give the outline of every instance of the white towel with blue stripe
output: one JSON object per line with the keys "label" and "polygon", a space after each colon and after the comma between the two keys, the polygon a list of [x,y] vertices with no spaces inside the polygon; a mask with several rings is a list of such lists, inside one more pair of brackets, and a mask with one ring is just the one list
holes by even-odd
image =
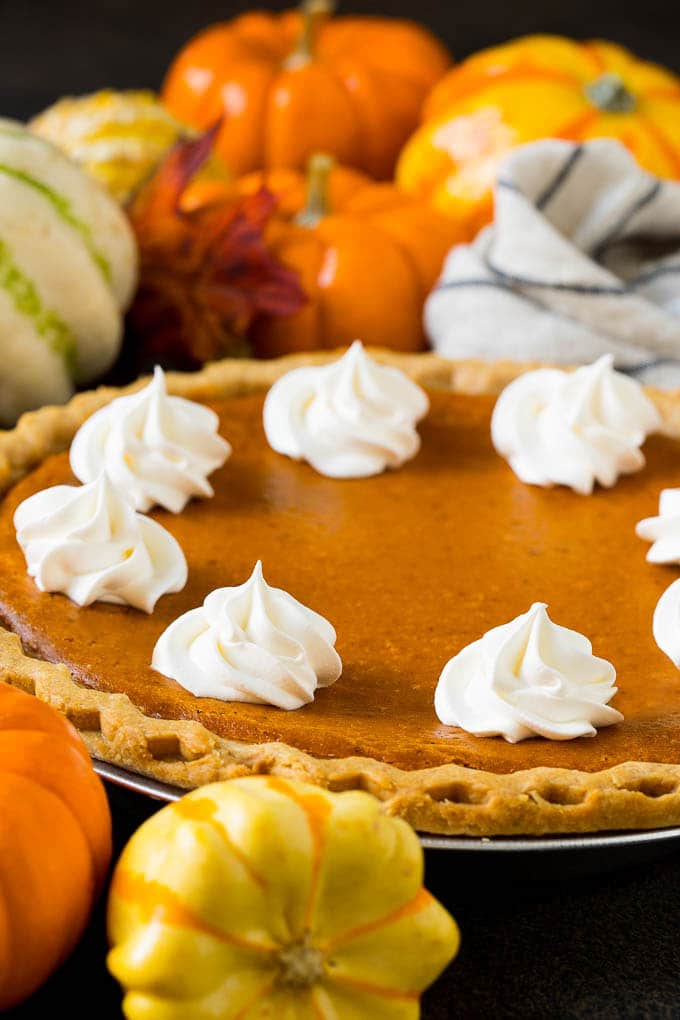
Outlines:
{"label": "white towel with blue stripe", "polygon": [[495,192],[495,219],[471,244],[455,246],[447,257],[441,278],[426,303],[425,325],[434,350],[446,357],[496,359],[578,364],[592,362],[604,353],[613,353],[616,367],[647,383],[671,387],[680,386],[680,184],[659,180],[640,168],[628,151],[615,140],[597,139],[580,145],[558,140],[543,140],[513,150],[500,167]]}

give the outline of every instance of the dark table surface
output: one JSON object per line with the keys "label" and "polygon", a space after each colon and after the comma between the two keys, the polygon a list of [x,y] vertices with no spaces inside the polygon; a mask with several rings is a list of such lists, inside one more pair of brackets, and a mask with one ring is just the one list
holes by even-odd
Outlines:
{"label": "dark table surface", "polygon": [[[452,1018],[511,1018],[515,1020],[615,1020],[622,1017],[655,1020],[680,1016],[680,939],[678,935],[678,907],[680,903],[680,843],[674,851],[642,863],[628,858],[625,867],[614,868],[619,858],[611,852],[595,856],[591,864],[569,860],[533,864],[470,862],[471,855],[429,850],[426,860],[426,885],[455,916],[463,933],[460,954],[423,999],[422,1020],[448,1020]],[[103,901],[95,912],[87,934],[70,960],[33,999],[11,1013],[13,1020],[40,1020],[67,1015],[97,1020],[121,1020],[119,991],[105,968],[106,944]],[[116,856],[134,831],[159,805],[136,794],[108,786],[114,821]],[[89,996],[96,991],[99,995],[95,1012],[81,998],[85,979]]]}
{"label": "dark table surface", "polygon": [[[424,998],[422,1020],[443,1020],[450,1017],[545,1018],[680,1018],[680,942],[677,917],[680,903],[680,842],[677,850],[661,858],[596,875],[569,875],[569,864],[552,868],[551,879],[536,880],[501,865],[475,865],[455,854],[429,853],[427,865],[428,886],[455,914],[463,932],[460,956]],[[254,5],[223,0],[139,0],[135,3],[103,0],[88,4],[67,0],[0,0],[0,115],[28,117],[64,93],[76,94],[104,87],[157,86],[172,55],[192,31]],[[640,55],[680,69],[680,15],[676,0],[568,0],[417,0],[342,3],[342,10],[417,17],[441,34],[458,56],[524,32],[551,31],[583,38],[604,36],[635,48]],[[104,911],[101,903],[76,954],[35,998],[11,1013],[19,1020],[57,1016],[120,1018],[119,994],[105,967]],[[137,826],[158,805],[132,794],[110,789],[117,853]],[[599,863],[617,864],[612,854]]]}

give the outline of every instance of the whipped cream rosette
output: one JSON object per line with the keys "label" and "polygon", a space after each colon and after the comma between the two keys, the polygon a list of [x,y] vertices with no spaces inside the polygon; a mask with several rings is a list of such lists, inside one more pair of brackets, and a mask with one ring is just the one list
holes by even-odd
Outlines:
{"label": "whipped cream rosette", "polygon": [[202,606],[183,614],[166,629],[154,647],[152,668],[176,681],[196,696],[217,698],[222,700],[272,705],[287,710],[295,709],[313,701],[316,689],[333,684],[341,674],[342,663],[335,649],[336,633],[329,622],[284,591],[267,585],[259,561],[250,578],[241,586],[220,588],[208,595]]}
{"label": "whipped cream rosette", "polygon": [[136,509],[144,513],[157,504],[174,513],[180,513],[192,497],[211,497],[214,491],[207,478],[227,460],[231,453],[230,444],[218,434],[219,418],[209,407],[167,393],[164,372],[157,366],[152,381],[143,389],[131,395],[117,398],[88,418],[75,435],[71,448],[70,459],[73,472],[80,481],[89,482],[96,478],[104,465],[113,482],[124,491]]}
{"label": "whipped cream rosette", "polygon": [[595,734],[597,729],[620,722],[624,717],[608,703],[617,692],[615,685],[616,671],[609,662],[593,655],[591,642],[579,633],[555,624],[548,617],[546,604],[536,602],[529,611],[507,624],[494,628],[453,657],[443,669],[435,694],[435,711],[444,724],[459,727],[476,736],[487,737],[500,735],[513,744],[534,735],[562,741]]}
{"label": "whipped cream rosette", "polygon": [[263,419],[267,440],[273,449],[296,460],[305,460],[320,473],[335,478],[357,478],[378,474],[388,468],[397,468],[416,455],[421,445],[415,424],[428,412],[429,402],[424,391],[400,370],[379,364],[367,355],[360,341],[355,341],[341,359],[329,365],[305,367],[292,370],[274,383],[266,397]]}
{"label": "whipped cream rosette", "polygon": [[646,462],[640,448],[648,434],[660,428],[661,422],[657,409],[637,382],[614,370],[612,355],[605,355],[594,363],[571,372],[552,369],[542,369],[525,373],[508,385],[499,397],[492,416],[492,437],[495,448],[509,463],[516,475],[524,482],[542,486],[565,485],[582,494],[591,494],[596,482],[605,487],[614,485],[619,476],[640,470]]}
{"label": "whipped cream rosette", "polygon": [[63,593],[81,607],[97,601],[126,605],[151,613],[158,599],[165,593],[181,591],[187,581],[187,564],[180,546],[170,533],[157,522],[136,512],[112,483],[107,474],[103,471],[94,482],[83,486],[54,486],[30,496],[17,507],[14,518],[18,541],[25,555],[29,574],[41,591]]}
{"label": "whipped cream rosette", "polygon": [[646,559],[652,563],[667,564],[680,563],[680,489],[663,489],[660,495],[658,515],[640,521],[636,526],[636,533],[640,538],[653,543],[647,553]]}
{"label": "whipped cream rosette", "polygon": [[680,667],[680,579],[673,582],[662,594],[655,609],[653,619],[653,636],[658,646],[679,669]]}

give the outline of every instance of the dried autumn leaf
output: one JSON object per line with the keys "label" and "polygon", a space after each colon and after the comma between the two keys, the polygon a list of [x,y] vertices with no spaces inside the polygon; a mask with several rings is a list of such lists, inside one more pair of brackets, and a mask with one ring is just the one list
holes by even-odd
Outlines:
{"label": "dried autumn leaf", "polygon": [[307,300],[296,273],[280,264],[270,253],[263,234],[276,205],[276,197],[264,188],[251,196],[234,198],[228,196],[191,210],[182,209],[182,198],[191,180],[210,154],[217,127],[195,141],[178,143],[128,209],[140,250],[140,286],[129,316],[135,336],[134,361],[142,368],[155,361],[189,369],[219,357],[245,354],[248,350],[245,334],[254,319],[261,316],[284,316],[296,313]]}

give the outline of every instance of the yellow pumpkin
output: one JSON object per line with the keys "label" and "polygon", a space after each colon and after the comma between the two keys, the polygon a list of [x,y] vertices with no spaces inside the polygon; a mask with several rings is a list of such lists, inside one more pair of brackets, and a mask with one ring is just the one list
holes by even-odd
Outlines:
{"label": "yellow pumpkin", "polygon": [[[87,95],[63,98],[36,116],[30,123],[30,129],[62,149],[102,184],[122,204],[127,203],[177,141],[195,137],[195,131],[176,119],[160,102],[153,92],[146,90],[116,91],[107,89]],[[228,175],[218,160],[213,156],[202,170],[202,178],[226,180]]]}
{"label": "yellow pumpkin", "polygon": [[415,833],[404,821],[384,815],[377,800],[364,792],[331,793],[310,785],[271,776],[255,776],[205,786],[155,814],[133,836],[116,867],[109,900],[110,970],[125,988],[124,1011],[129,1020],[375,1020],[415,1020],[419,1015],[419,995],[455,955],[459,942],[457,926],[445,909],[423,888],[423,854]]}
{"label": "yellow pumpkin", "polygon": [[428,201],[474,231],[491,218],[493,209],[491,191],[499,163],[511,147],[541,138],[556,137],[578,142],[602,136],[617,138],[633,152],[640,164],[659,177],[680,178],[680,78],[662,67],[642,61],[621,47],[604,41],[579,42],[556,36],[539,35],[525,37],[478,53],[452,69],[433,89],[424,107],[424,122],[404,148],[397,167],[397,183],[406,191]]}

